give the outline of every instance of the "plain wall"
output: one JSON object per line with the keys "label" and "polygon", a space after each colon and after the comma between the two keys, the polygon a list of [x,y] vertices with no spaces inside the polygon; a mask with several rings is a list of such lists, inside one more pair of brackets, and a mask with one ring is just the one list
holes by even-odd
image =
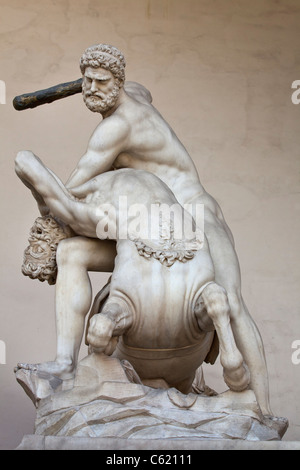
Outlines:
{"label": "plain wall", "polygon": [[[300,339],[299,291],[299,190],[300,106],[292,103],[292,82],[300,78],[300,5],[299,0],[60,0],[0,0],[0,79],[6,83],[6,104],[0,104],[1,180],[1,305],[0,338],[6,345],[6,364],[0,364],[0,447],[4,449],[16,448],[24,435],[33,433],[35,408],[15,379],[13,369],[17,362],[39,362],[55,359],[54,287],[24,277],[20,270],[30,228],[38,213],[34,199],[14,173],[14,158],[20,149],[30,149],[65,181],[86,148],[89,137],[99,121],[99,116],[87,110],[79,95],[31,110],[17,112],[11,105],[14,96],[79,78],[79,58],[85,48],[96,43],[110,43],[121,49],[127,58],[127,79],[140,82],[152,91],[153,102],[173,128],[192,156],[204,186],[217,200],[233,233],[241,266],[243,293],[247,305],[263,337],[269,372],[271,403],[274,415],[288,417],[290,424],[284,440],[300,440],[300,366],[292,363],[292,342]],[[205,367],[206,383],[220,391],[226,390],[219,364]],[[92,276],[96,292],[108,278],[106,274]]]}

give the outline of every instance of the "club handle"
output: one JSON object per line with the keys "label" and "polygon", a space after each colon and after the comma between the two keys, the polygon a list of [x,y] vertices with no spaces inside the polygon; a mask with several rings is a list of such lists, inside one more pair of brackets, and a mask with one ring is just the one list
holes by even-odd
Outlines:
{"label": "club handle", "polygon": [[82,89],[82,78],[74,81],[64,83],[45,89],[34,92],[21,95],[15,97],[13,101],[13,105],[15,109],[19,111],[24,110],[30,108],[34,108],[41,105],[45,104],[79,93],[81,93]]}

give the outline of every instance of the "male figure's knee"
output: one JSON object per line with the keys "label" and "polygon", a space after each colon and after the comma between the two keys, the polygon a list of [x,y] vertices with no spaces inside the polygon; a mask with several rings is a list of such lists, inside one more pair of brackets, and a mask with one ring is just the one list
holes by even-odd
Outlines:
{"label": "male figure's knee", "polygon": [[58,266],[69,264],[76,264],[81,263],[83,259],[81,246],[80,239],[76,237],[68,238],[60,241],[57,248],[56,257],[56,261]]}
{"label": "male figure's knee", "polygon": [[34,155],[31,151],[27,151],[21,150],[23,151],[19,151],[15,159],[15,170],[17,174],[21,177],[26,175],[29,169],[29,167],[32,162],[36,157]]}

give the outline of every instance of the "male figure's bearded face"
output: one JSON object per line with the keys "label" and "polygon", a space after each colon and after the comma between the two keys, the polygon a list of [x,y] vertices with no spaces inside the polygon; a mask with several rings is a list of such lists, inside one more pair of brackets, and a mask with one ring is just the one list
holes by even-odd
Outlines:
{"label": "male figure's bearded face", "polygon": [[91,67],[86,67],[83,78],[82,89],[84,102],[89,109],[94,112],[104,113],[110,110],[116,103],[118,99],[120,90],[119,84],[112,73],[108,70],[98,67],[97,68]]}

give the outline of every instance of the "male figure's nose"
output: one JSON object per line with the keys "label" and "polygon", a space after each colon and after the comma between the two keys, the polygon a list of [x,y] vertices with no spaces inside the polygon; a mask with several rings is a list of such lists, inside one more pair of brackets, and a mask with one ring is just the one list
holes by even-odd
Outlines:
{"label": "male figure's nose", "polygon": [[91,92],[96,92],[98,88],[97,87],[96,81],[94,80],[92,80],[91,87]]}

